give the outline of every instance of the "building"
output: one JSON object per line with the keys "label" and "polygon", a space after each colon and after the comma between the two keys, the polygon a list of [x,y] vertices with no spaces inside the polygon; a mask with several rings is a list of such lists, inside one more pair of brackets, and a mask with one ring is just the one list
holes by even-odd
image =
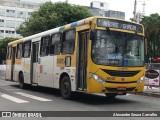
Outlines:
{"label": "building", "polygon": [[92,7],[88,7],[90,12],[95,16],[105,16],[105,11],[102,9]]}
{"label": "building", "polygon": [[32,12],[38,8],[40,3],[32,2],[28,0],[0,0],[0,38],[11,37],[21,38],[22,37],[21,35],[16,33],[16,27],[17,29],[20,25],[22,23],[28,18],[30,17],[31,13]]}
{"label": "building", "polygon": [[88,7],[90,12],[94,15],[97,16],[105,16],[105,11],[108,11],[108,4],[104,2],[94,1],[92,3],[91,1],[90,7]]}
{"label": "building", "polygon": [[105,13],[107,17],[117,18],[124,19],[125,19],[125,12],[118,11],[110,10],[108,11],[105,12]]}
{"label": "building", "polygon": [[92,3],[91,1],[90,7],[95,8],[101,9],[105,11],[108,11],[108,4],[104,2],[94,1]]}
{"label": "building", "polygon": [[93,1],[92,3],[91,1],[90,7],[88,7],[90,12],[95,16],[101,16],[110,17],[114,18],[125,19],[125,12],[110,10],[109,9],[109,5],[107,3],[98,1]]}

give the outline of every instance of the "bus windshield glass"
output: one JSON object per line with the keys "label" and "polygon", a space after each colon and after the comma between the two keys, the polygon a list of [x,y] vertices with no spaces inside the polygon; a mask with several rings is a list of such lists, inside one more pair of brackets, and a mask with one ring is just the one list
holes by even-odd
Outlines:
{"label": "bus windshield glass", "polygon": [[136,34],[127,33],[123,32],[103,30],[96,30],[96,35],[93,41],[92,48],[92,59],[94,63],[102,65],[117,66],[144,66],[144,37]]}

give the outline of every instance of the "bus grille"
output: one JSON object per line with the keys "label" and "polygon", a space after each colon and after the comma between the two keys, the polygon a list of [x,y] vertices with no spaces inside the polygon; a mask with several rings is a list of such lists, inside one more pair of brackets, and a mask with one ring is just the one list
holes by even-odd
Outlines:
{"label": "bus grille", "polygon": [[122,77],[130,77],[134,76],[140,72],[141,71],[124,71],[110,70],[102,69],[102,70],[111,76]]}
{"label": "bus grille", "polygon": [[[121,91],[116,89],[118,88],[107,88],[106,86],[106,90],[109,92],[118,92]],[[136,88],[134,87],[130,88],[125,88],[127,89],[123,91],[129,91],[127,92],[132,91]]]}
{"label": "bus grille", "polygon": [[105,81],[106,83],[110,83],[123,84],[128,84],[133,83],[137,83],[137,81],[131,81],[125,82],[121,82],[109,81]]}

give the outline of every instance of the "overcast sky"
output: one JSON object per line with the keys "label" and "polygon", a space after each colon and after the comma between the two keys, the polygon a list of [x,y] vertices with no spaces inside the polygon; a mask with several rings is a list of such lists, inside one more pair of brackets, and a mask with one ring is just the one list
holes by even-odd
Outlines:
{"label": "overcast sky", "polygon": [[[110,10],[122,11],[125,12],[126,18],[126,20],[129,20],[129,18],[133,17],[134,2],[135,0],[68,0],[68,2],[72,4],[81,5],[90,6],[90,2],[95,1],[99,1],[108,3],[109,7],[109,11]],[[143,8],[142,5],[143,1],[145,1],[146,5],[145,8],[145,12],[146,14],[144,15],[150,15],[152,13],[159,13],[160,15],[160,0],[137,0],[138,1],[137,4],[137,11],[138,11],[142,12]],[[51,0],[52,2],[63,1],[67,1],[65,0]]]}

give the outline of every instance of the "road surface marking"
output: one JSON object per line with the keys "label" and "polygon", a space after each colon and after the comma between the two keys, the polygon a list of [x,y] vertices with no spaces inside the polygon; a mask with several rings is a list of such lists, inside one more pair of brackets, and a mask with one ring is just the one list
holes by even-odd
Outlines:
{"label": "road surface marking", "polygon": [[6,94],[2,94],[1,97],[5,98],[14,102],[19,103],[26,103],[29,102],[24,100],[11,96]]}
{"label": "road surface marking", "polygon": [[16,91],[19,90],[23,90],[21,89],[6,89],[9,90],[13,90],[11,91],[16,90]]}
{"label": "road surface marking", "polygon": [[36,96],[25,93],[19,92],[15,92],[16,94],[21,95],[25,97],[26,97],[37,100],[42,101],[51,101],[53,100],[43,98],[41,97]]}
{"label": "road surface marking", "polygon": [[131,94],[127,94],[125,95],[129,95]]}

